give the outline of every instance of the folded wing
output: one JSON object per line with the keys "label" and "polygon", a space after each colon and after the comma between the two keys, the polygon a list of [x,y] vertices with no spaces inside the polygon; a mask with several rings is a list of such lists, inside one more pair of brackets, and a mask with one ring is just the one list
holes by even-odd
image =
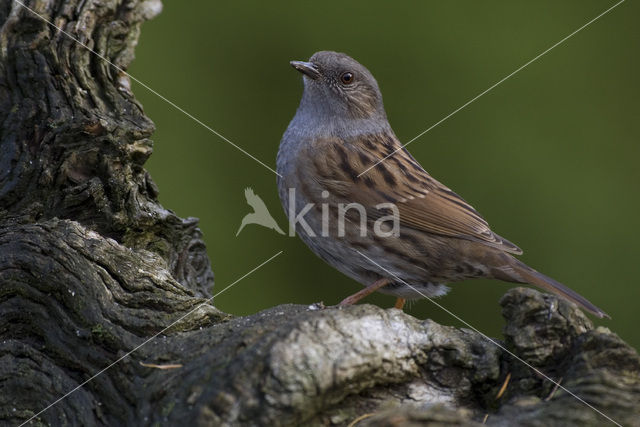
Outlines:
{"label": "folded wing", "polygon": [[[313,171],[298,168],[301,174],[308,174],[307,179],[314,177],[318,188],[329,191],[333,202],[350,203],[360,203],[368,209],[368,216],[382,215],[374,206],[381,203],[394,203],[399,210],[401,228],[406,227],[434,234],[476,241],[513,254],[521,254],[522,250],[514,244],[492,232],[487,223],[475,209],[454,192],[430,176],[400,144],[394,134],[383,134],[344,140],[336,138],[320,139],[307,148],[313,161]],[[363,172],[396,150],[394,154],[364,173]]]}

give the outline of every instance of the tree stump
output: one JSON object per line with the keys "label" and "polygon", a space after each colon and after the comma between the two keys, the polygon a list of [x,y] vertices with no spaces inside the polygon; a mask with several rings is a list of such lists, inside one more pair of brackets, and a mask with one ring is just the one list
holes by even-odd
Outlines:
{"label": "tree stump", "polygon": [[[506,321],[504,347],[584,400],[578,400],[478,333],[418,320],[395,309],[384,310],[370,305],[341,308],[283,305],[246,317],[234,317],[217,310],[210,299],[213,275],[196,218],[183,219],[158,204],[158,190],[143,165],[151,154],[153,125],[133,96],[125,70],[131,62],[142,23],[162,10],[159,0],[24,0],[30,11],[14,0],[1,0],[0,9],[0,417],[3,424],[68,425],[347,425],[360,417],[359,425],[520,425],[602,425],[611,421],[585,403],[621,424],[640,425],[640,359],[635,351],[605,328],[595,328],[576,306],[523,287],[509,291],[501,301]],[[508,375],[510,381],[500,398],[495,397]]]}

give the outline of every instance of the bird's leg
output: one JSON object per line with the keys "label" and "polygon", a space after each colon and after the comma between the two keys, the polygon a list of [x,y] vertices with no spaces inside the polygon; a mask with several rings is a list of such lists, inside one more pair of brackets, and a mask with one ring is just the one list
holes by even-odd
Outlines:
{"label": "bird's leg", "polygon": [[396,309],[403,310],[403,308],[406,302],[406,299],[399,297],[398,297],[394,306]]}
{"label": "bird's leg", "polygon": [[354,304],[363,298],[376,291],[386,285],[390,283],[390,279],[382,278],[377,280],[370,285],[366,287],[360,291],[346,298],[337,305],[341,306],[345,306]]}

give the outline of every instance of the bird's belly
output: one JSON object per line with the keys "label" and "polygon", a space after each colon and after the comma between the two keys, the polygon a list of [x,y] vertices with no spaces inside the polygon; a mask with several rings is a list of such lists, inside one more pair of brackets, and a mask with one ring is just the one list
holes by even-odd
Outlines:
{"label": "bird's belly", "polygon": [[[432,271],[436,261],[424,259],[425,251],[419,251],[414,242],[404,241],[402,236],[393,236],[381,237],[376,234],[372,222],[366,223],[364,237],[361,233],[359,221],[345,220],[343,233],[336,224],[339,219],[334,216],[322,217],[321,209],[312,208],[303,218],[307,227],[298,222],[295,224],[296,233],[310,249],[326,262],[349,277],[366,286],[384,276],[394,282],[382,288],[379,292],[409,299],[440,296],[446,294],[449,289],[434,278]],[[296,200],[296,213],[301,212],[305,205]],[[326,211],[335,213],[335,209],[330,208]],[[288,201],[284,205],[288,210]]]}

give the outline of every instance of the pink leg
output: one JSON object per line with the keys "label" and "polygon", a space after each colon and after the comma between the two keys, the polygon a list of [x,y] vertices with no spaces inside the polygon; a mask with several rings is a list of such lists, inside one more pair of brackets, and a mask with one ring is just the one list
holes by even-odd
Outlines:
{"label": "pink leg", "polygon": [[338,304],[341,306],[352,305],[354,304],[363,298],[376,291],[386,285],[390,283],[390,279],[382,278],[377,280],[373,283],[360,291],[346,298]]}
{"label": "pink leg", "polygon": [[403,308],[406,302],[406,299],[398,297],[394,306],[396,309],[403,310]]}

